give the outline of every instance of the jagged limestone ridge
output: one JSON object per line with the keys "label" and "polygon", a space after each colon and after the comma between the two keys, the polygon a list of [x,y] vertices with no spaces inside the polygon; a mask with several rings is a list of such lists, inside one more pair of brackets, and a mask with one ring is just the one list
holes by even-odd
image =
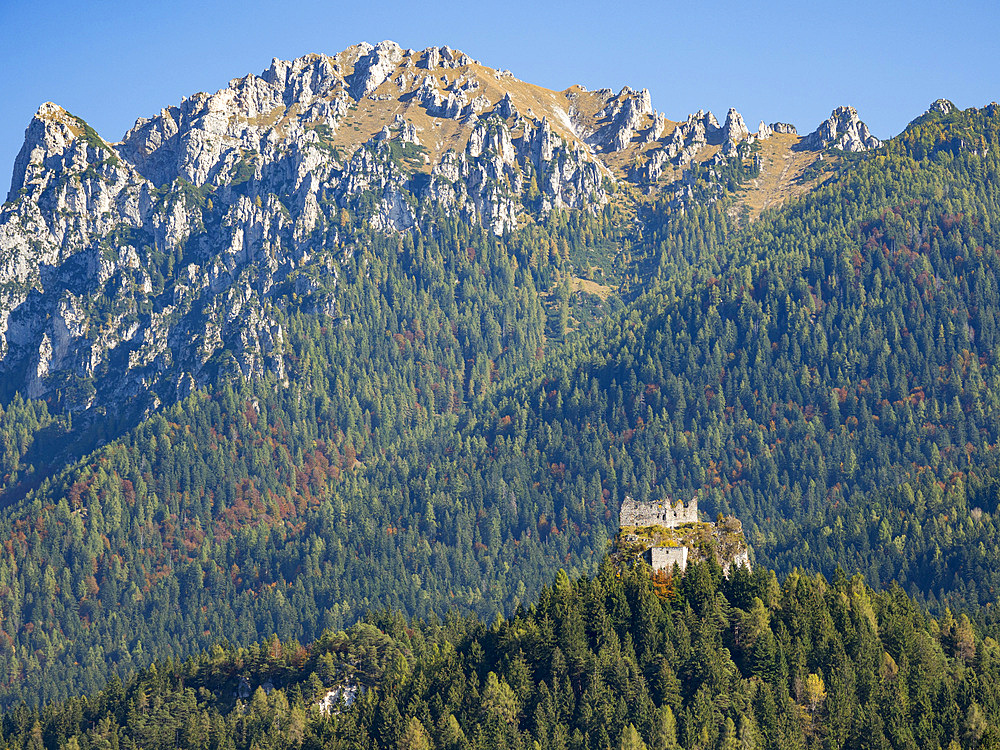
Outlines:
{"label": "jagged limestone ridge", "polygon": [[[377,231],[404,231],[420,223],[433,206],[481,222],[500,235],[514,228],[522,215],[564,208],[597,208],[608,202],[607,186],[619,178],[659,184],[679,207],[694,197],[682,169],[693,162],[745,158],[752,144],[770,136],[766,126],[752,134],[734,109],[721,127],[712,114],[700,112],[674,124],[653,109],[648,90],[547,91],[485,66],[447,46],[408,51],[391,42],[356,45],[334,56],[310,54],[291,61],[274,60],[263,73],[236,79],[214,94],[199,93],[136,123],[118,144],[105,141],[81,119],[50,103],[42,105],[28,127],[0,219],[0,372],[28,395],[42,398],[68,377],[88,384],[70,408],[85,409],[103,398],[132,399],[161,388],[151,403],[183,394],[213,377],[213,356],[227,348],[236,353],[235,366],[247,377],[270,371],[283,379],[282,330],[268,318],[269,289],[310,258],[313,244],[340,242],[339,212],[373,195],[364,220]],[[186,258],[182,267],[161,268],[163,258]],[[99,299],[114,301],[98,311]]]}

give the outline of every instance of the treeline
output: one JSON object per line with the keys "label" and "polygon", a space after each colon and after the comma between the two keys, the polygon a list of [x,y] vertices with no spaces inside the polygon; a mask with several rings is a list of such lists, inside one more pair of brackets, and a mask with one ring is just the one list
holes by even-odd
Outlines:
{"label": "treeline", "polygon": [[[646,566],[620,569],[605,561],[597,577],[572,580],[562,571],[535,604],[489,626],[471,616],[408,622],[397,613],[375,615],[346,632],[327,633],[309,647],[272,638],[248,649],[217,648],[187,661],[161,663],[96,695],[32,710],[22,706],[5,717],[1,740],[10,748],[299,748],[569,748],[641,750],[760,748],[991,748],[1000,746],[1000,646],[991,638],[980,639],[966,617],[928,619],[900,589],[878,592],[839,573],[833,580],[793,573],[780,582],[771,571],[741,569],[727,580],[713,563],[696,564],[681,578],[652,579]],[[331,690],[330,713],[318,705]]]}

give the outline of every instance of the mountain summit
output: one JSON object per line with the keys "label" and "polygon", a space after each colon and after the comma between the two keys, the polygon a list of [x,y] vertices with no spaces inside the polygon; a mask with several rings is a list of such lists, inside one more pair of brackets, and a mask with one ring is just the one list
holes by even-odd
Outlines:
{"label": "mountain summit", "polygon": [[654,110],[647,89],[547,91],[445,46],[416,51],[386,42],[355,45],[334,56],[310,54],[291,61],[274,60],[264,73],[236,79],[214,94],[199,93],[136,123],[117,144],[106,141],[85,122],[52,103],[43,104],[29,124],[0,220],[0,367],[9,388],[35,398],[58,392],[68,408],[81,411],[110,398],[156,404],[210,381],[222,349],[232,352],[232,365],[249,377],[270,370],[283,379],[282,329],[267,313],[270,289],[311,257],[312,247],[343,242],[345,222],[355,221],[379,232],[406,231],[440,212],[477,221],[498,236],[564,207],[597,210],[612,200],[666,200],[681,209],[692,196],[692,174],[721,190],[730,165],[772,177],[747,199],[757,210],[805,189],[795,178],[828,147],[859,151],[879,145],[849,107],[804,140],[780,122],[750,130],[738,112],[730,110],[723,124],[701,110],[676,122]]}

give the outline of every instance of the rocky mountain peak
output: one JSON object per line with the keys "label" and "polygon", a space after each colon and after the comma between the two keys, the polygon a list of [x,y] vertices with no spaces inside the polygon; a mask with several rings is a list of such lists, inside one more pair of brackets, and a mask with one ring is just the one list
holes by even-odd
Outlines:
{"label": "rocky mountain peak", "polygon": [[881,147],[882,142],[871,134],[866,124],[860,120],[856,108],[849,106],[842,106],[835,109],[829,118],[822,123],[814,132],[804,138],[803,143],[806,147],[818,150],[832,148],[850,152],[861,152]]}
{"label": "rocky mountain peak", "polygon": [[[325,55],[309,54],[290,61],[274,58],[270,67],[261,74],[260,79],[283,92],[282,100],[287,106],[329,93],[336,84],[341,81],[340,67],[335,61]],[[230,88],[239,83],[250,87],[255,76],[248,76],[230,83]]]}
{"label": "rocky mountain peak", "polygon": [[945,115],[949,114],[956,109],[955,105],[949,100],[941,98],[932,103],[925,114],[934,112]]}
{"label": "rocky mountain peak", "polygon": [[[47,102],[32,119],[15,168],[9,202],[0,211],[0,367],[14,387],[39,398],[50,396],[69,378],[88,384],[66,408],[83,410],[100,401],[137,399],[160,404],[210,381],[222,358],[250,377],[269,371],[284,378],[280,328],[266,317],[272,289],[300,273],[318,247],[340,247],[351,225],[379,232],[406,232],[442,214],[471,218],[498,235],[559,209],[597,210],[611,200],[615,181],[636,181],[649,196],[662,193],[680,209],[693,197],[691,179],[713,184],[699,187],[701,199],[721,194],[718,166],[727,159],[752,157],[751,143],[771,135],[766,125],[751,133],[739,112],[730,109],[722,128],[712,112],[699,111],[676,123],[654,110],[648,89],[548,90],[516,79],[509,71],[491,69],[447,45],[416,51],[385,41],[355,45],[335,55],[308,54],[289,61],[274,59],[264,72],[234,79],[215,93],[197,93],[136,122],[118,144],[105,141],[84,121]],[[864,141],[868,131],[838,109],[831,130],[833,136]]]}
{"label": "rocky mountain peak", "polygon": [[420,59],[419,66],[427,70],[435,70],[439,68],[450,69],[459,68],[479,63],[466,54],[452,49],[447,46],[439,47],[434,46],[424,49],[419,55]]}
{"label": "rocky mountain peak", "polygon": [[723,128],[724,137],[733,142],[737,143],[746,139],[750,132],[741,114],[734,108],[730,108],[727,115]]}
{"label": "rocky mountain peak", "polygon": [[370,94],[387,80],[404,56],[404,52],[400,46],[394,42],[388,40],[379,43],[366,54],[359,58],[355,64],[353,73],[346,78],[346,80],[351,97],[357,101]]}
{"label": "rocky mountain peak", "polygon": [[82,121],[51,101],[41,105],[25,130],[25,140],[15,162],[8,200],[14,200],[22,190],[29,190],[29,184],[43,178],[46,172],[64,169],[73,165],[84,169],[88,162],[88,146],[96,148],[108,146]]}
{"label": "rocky mountain peak", "polygon": [[587,142],[603,152],[618,152],[626,149],[640,131],[649,129],[649,137],[641,140],[647,141],[655,139],[662,124],[652,106],[650,94],[647,89],[636,91],[625,85],[617,96],[612,96],[610,90],[601,89],[594,93],[606,103],[596,114],[592,134],[587,138]]}
{"label": "rocky mountain peak", "polygon": [[737,145],[747,139],[750,134],[750,132],[743,118],[735,108],[729,108],[725,122],[722,128],[722,155],[727,158],[733,158],[737,156],[738,152]]}

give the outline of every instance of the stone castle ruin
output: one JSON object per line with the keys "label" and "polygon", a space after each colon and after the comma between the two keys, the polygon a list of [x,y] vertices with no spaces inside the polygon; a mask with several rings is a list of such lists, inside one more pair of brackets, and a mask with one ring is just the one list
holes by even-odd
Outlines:
{"label": "stone castle ruin", "polygon": [[687,546],[665,547],[654,546],[649,548],[642,556],[654,571],[671,571],[676,564],[682,572],[686,570],[689,554]]}
{"label": "stone castle ruin", "polygon": [[670,529],[676,528],[686,523],[695,523],[699,521],[697,497],[692,497],[686,506],[682,502],[672,503],[668,501],[657,503],[642,503],[634,500],[627,495],[621,506],[620,513],[620,527],[640,527],[657,525]]}
{"label": "stone castle ruin", "polygon": [[722,518],[719,523],[700,522],[697,497],[692,497],[688,503],[664,501],[652,503],[639,503],[627,495],[620,509],[620,527],[616,542],[616,559],[620,561],[642,558],[655,572],[672,571],[676,566],[683,573],[691,560],[705,560],[707,555],[714,555],[726,575],[736,566],[750,567],[749,552],[739,520],[733,517]]}

